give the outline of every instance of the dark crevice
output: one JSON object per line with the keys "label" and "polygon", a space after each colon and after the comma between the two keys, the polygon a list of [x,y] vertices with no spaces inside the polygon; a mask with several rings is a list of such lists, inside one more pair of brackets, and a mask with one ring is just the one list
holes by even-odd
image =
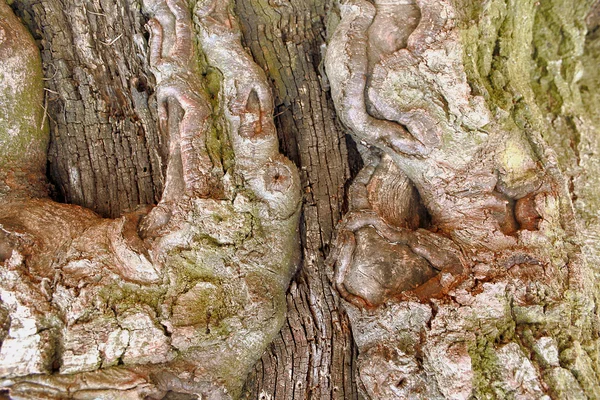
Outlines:
{"label": "dark crevice", "polygon": [[363,167],[364,167],[364,163],[359,151],[358,150],[357,145],[353,138],[348,134],[344,135],[348,156],[348,161],[350,176],[346,181],[344,185],[344,195],[342,204],[341,209],[342,214],[348,213],[349,209],[349,189],[354,179],[358,174]]}

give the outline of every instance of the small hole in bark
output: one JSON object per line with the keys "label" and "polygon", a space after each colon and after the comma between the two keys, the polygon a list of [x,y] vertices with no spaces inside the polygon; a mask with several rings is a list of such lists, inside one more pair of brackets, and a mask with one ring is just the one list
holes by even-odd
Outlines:
{"label": "small hole in bark", "polygon": [[139,76],[141,77],[137,77],[133,78],[133,85],[139,93],[144,92],[148,89],[148,84],[147,79],[143,76]]}
{"label": "small hole in bark", "polygon": [[285,183],[286,177],[282,175],[278,174],[275,174],[272,179],[272,183],[274,187],[279,187],[284,185]]}
{"label": "small hole in bark", "polygon": [[[150,32],[148,28],[143,30],[143,36],[147,44],[150,40]],[[146,22],[147,24],[147,20],[142,25],[143,26],[145,26]]]}
{"label": "small hole in bark", "polygon": [[169,329],[167,325],[160,324],[163,329],[164,335],[167,337],[171,337],[172,335],[172,334]]}
{"label": "small hole in bark", "polygon": [[58,372],[60,369],[61,364],[59,359],[54,359],[51,366],[52,372]]}
{"label": "small hole in bark", "polygon": [[283,164],[279,163],[273,163],[267,167],[265,178],[265,184],[268,190],[272,191],[276,191],[283,192],[291,187],[292,183],[292,178],[291,178],[289,169]]}
{"label": "small hole in bark", "polygon": [[403,379],[400,379],[396,385],[397,388],[401,388],[405,386],[407,382],[405,378],[401,378]]}

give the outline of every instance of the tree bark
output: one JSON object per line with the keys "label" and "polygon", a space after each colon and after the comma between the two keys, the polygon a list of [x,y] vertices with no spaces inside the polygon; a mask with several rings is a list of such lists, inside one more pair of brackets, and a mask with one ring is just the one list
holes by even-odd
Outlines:
{"label": "tree bark", "polygon": [[[350,212],[340,226],[332,259],[336,264],[335,285],[346,300],[358,350],[359,375],[369,396],[379,398],[536,398],[597,397],[595,301],[597,291],[592,264],[584,257],[597,251],[597,245],[580,240],[597,232],[597,219],[581,215],[588,202],[596,202],[597,194],[582,194],[577,153],[598,135],[580,99],[578,83],[582,76],[581,64],[589,3],[489,2],[480,6],[468,2],[424,1],[354,1],[343,3],[341,20],[327,48],[326,67],[338,116],[356,137],[372,148],[370,161],[350,190]],[[416,195],[430,215],[417,223],[409,218]],[[419,192],[397,181],[402,174]],[[580,201],[579,194],[587,196],[575,211],[572,200]]]}
{"label": "tree bark", "polygon": [[299,166],[303,183],[304,200],[302,228],[303,262],[288,295],[288,322],[252,374],[248,394],[249,398],[297,399],[308,398],[352,399],[356,397],[352,338],[347,317],[339,305],[339,298],[331,288],[324,262],[327,255],[334,228],[343,213],[346,184],[350,176],[348,145],[343,130],[336,120],[334,107],[327,90],[326,78],[322,66],[326,34],[325,29],[327,10],[334,5],[321,1],[294,1],[269,4],[259,1],[237,1],[236,10],[241,22],[245,44],[255,60],[267,73],[275,94],[275,119],[283,151]]}
{"label": "tree bark", "polygon": [[[0,260],[8,271],[29,270],[10,290],[34,293],[44,305],[66,278],[56,278],[43,267],[73,260],[74,248],[61,245],[58,257],[52,250],[56,225],[73,240],[79,235],[80,260],[123,237],[126,247],[171,271],[203,262],[204,252],[227,247],[220,260],[245,262],[251,246],[230,232],[247,232],[246,217],[267,227],[266,239],[285,262],[264,256],[255,265],[276,268],[279,278],[260,273],[239,280],[225,268],[210,280],[177,276],[182,285],[149,280],[141,293],[121,292],[111,307],[118,329],[134,332],[131,312],[124,318],[118,300],[137,310],[132,316],[153,315],[145,328],[171,346],[175,314],[157,306],[153,297],[170,298],[189,313],[196,299],[219,304],[190,323],[210,335],[223,328],[219,314],[253,315],[236,292],[248,291],[262,319],[249,330],[264,333],[261,344],[224,350],[223,363],[208,361],[220,354],[198,351],[183,363],[143,359],[131,370],[126,355],[80,374],[76,367],[60,365],[66,348],[58,332],[71,326],[58,318],[38,324],[39,335],[50,343],[38,378],[5,384],[39,397],[58,398],[72,385],[98,391],[93,382],[114,381],[113,395],[183,396],[187,393],[255,399],[464,398],[599,398],[598,283],[600,259],[600,188],[599,7],[597,1],[549,0],[432,1],[235,0],[227,10],[226,2],[190,1],[196,60],[191,62],[174,49],[182,31],[169,25],[178,18],[169,1],[13,0],[11,6],[31,31],[41,52],[45,91],[40,108],[50,128],[47,171],[53,200],[82,206],[95,212],[44,203],[43,155],[24,152],[0,167],[0,195],[26,200],[0,214]],[[274,161],[274,184],[292,168],[273,153],[256,164],[238,143],[257,143],[253,135],[274,134],[273,121],[281,150],[298,168],[303,198],[299,232],[300,260],[295,265],[291,224],[269,226],[269,219],[239,203],[259,204],[246,190],[259,193],[252,174]],[[173,250],[154,236],[188,232],[187,221],[197,228],[199,213],[229,220],[228,228],[211,228],[176,257],[167,256]],[[0,340],[11,338],[11,303],[0,294]],[[159,62],[152,59],[152,39],[164,36]],[[212,291],[214,281],[235,281],[224,295]],[[26,245],[14,245],[25,226],[35,233]],[[283,294],[292,270],[298,268],[286,293],[287,316],[282,320]],[[39,159],[31,170],[13,167],[26,158]],[[186,141],[185,135],[200,126],[205,138]],[[221,336],[204,336],[201,343],[229,343]],[[201,165],[199,175],[187,170],[195,161]],[[189,378],[191,369],[202,383],[195,386]],[[224,49],[233,50],[237,57],[221,58]],[[238,23],[244,49],[236,47]],[[243,367],[225,370],[238,357]],[[200,148],[205,159],[195,160],[193,153]],[[37,310],[54,316],[51,306]],[[32,210],[24,218],[18,207]],[[20,194],[14,181],[27,188]],[[96,333],[98,342],[110,333]]]}
{"label": "tree bark", "polygon": [[[154,74],[153,98],[157,119],[153,126],[167,146],[162,193],[157,206],[142,206],[113,219],[106,219],[85,208],[51,201],[38,182],[47,145],[38,55],[28,34],[6,4],[0,2],[1,48],[9,63],[1,67],[3,97],[14,99],[1,105],[0,139],[9,146],[2,149],[2,200],[0,208],[1,287],[3,339],[0,371],[9,394],[18,398],[112,397],[157,398],[188,394],[217,399],[238,398],[249,370],[282,327],[285,317],[285,292],[298,263],[299,243],[300,180],[295,165],[279,153],[271,93],[264,73],[245,52],[228,2],[208,2],[192,5],[180,0],[150,0],[118,10],[135,10],[138,19],[145,15],[149,37],[133,36],[128,40],[141,42],[142,58]],[[87,56],[91,52],[84,22],[71,23],[75,48]],[[137,199],[117,198],[111,212],[137,206]],[[66,101],[68,110],[81,110],[79,101]],[[89,200],[102,207],[106,198],[99,195]],[[110,90],[118,91],[123,82],[111,80]],[[134,100],[139,86],[129,85],[129,94]],[[16,108],[17,127],[10,118]],[[140,108],[148,107],[143,96]]]}
{"label": "tree bark", "polygon": [[149,103],[149,98],[155,85],[154,77],[149,68],[145,43],[148,34],[144,27],[146,19],[141,12],[139,3],[94,1],[83,4],[61,1],[22,1],[13,5],[29,26],[40,45],[46,86],[45,100],[51,133],[51,142],[48,154],[48,173],[50,182],[54,185],[54,197],[59,201],[86,207],[106,217],[116,217],[142,204],[158,203],[164,185],[167,145],[158,133],[155,105]]}

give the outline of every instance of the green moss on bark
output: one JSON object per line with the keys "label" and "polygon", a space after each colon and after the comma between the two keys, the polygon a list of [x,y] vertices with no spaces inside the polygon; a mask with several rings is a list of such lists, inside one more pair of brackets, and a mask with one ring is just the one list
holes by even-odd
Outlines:
{"label": "green moss on bark", "polygon": [[44,101],[42,68],[40,55],[33,39],[8,6],[2,2],[0,8],[0,73],[0,180],[6,185],[0,185],[0,193],[12,189],[27,189],[38,184],[37,178],[29,176],[43,174],[46,164],[46,151],[49,139],[47,125],[44,120]]}
{"label": "green moss on bark", "polygon": [[[484,96],[490,110],[495,111],[497,121],[528,141],[548,174],[552,176],[562,192],[556,212],[569,221],[562,226],[562,236],[548,237],[547,254],[557,268],[570,268],[571,274],[587,285],[588,292],[566,291],[556,282],[561,298],[543,300],[543,309],[535,321],[529,316],[515,314],[520,333],[526,325],[531,337],[551,336],[556,339],[561,353],[561,367],[547,367],[543,375],[551,393],[574,393],[582,387],[588,396],[596,397],[590,390],[597,385],[598,370],[581,366],[596,355],[596,351],[575,351],[572,346],[580,340],[589,348],[594,348],[594,328],[591,298],[597,289],[590,272],[594,267],[594,245],[586,244],[582,250],[588,255],[590,264],[580,260],[576,236],[591,237],[598,218],[593,215],[600,205],[597,193],[600,181],[594,182],[594,171],[600,172],[600,164],[588,160],[583,151],[592,153],[599,150],[596,125],[600,119],[592,117],[600,104],[600,96],[596,95],[598,84],[598,57],[600,45],[588,39],[586,51],[586,30],[585,17],[593,1],[550,0],[546,1],[512,0],[493,0],[475,4],[466,0],[454,0],[458,13],[465,69],[473,91]],[[477,386],[482,393],[486,392],[485,381],[493,369],[493,356],[484,339],[472,349],[473,366],[478,375]],[[553,303],[559,304],[559,319],[553,317]],[[583,175],[584,168],[589,168],[590,178]],[[586,226],[576,232],[574,226]],[[571,212],[573,201],[577,214]]]}

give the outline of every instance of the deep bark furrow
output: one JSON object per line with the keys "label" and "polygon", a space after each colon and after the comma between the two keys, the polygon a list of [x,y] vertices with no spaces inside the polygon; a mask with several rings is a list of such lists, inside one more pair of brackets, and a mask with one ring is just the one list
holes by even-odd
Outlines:
{"label": "deep bark furrow", "polygon": [[87,207],[106,217],[115,217],[142,204],[150,204],[158,201],[163,185],[162,161],[158,154],[164,154],[152,112],[153,106],[149,104],[149,97],[152,92],[152,75],[149,70],[143,48],[145,29],[139,8],[135,3],[126,1],[109,2],[94,0],[73,8],[66,2],[59,0],[22,0],[13,5],[29,24],[29,28],[40,42],[47,87],[48,112],[51,130],[51,143],[49,151],[49,177],[56,187],[55,197],[62,201]]}
{"label": "deep bark furrow", "polygon": [[[58,127],[63,123],[70,142],[60,143],[57,151],[72,151],[65,163],[67,178],[61,183],[85,202],[107,201],[91,208],[117,214],[144,201],[136,190],[136,144],[129,139],[136,136],[133,91],[138,90],[118,61],[131,59],[142,67],[148,62],[156,80],[156,112],[161,138],[169,146],[164,189],[159,203],[113,219],[103,218],[86,208],[53,202],[35,181],[43,181],[49,134],[44,128],[39,102],[43,100],[42,61],[34,40],[4,1],[0,2],[0,93],[15,100],[0,103],[0,232],[0,302],[8,307],[10,326],[0,346],[0,373],[5,379],[1,386],[17,398],[79,397],[161,399],[172,393],[196,394],[203,398],[238,399],[247,374],[285,323],[286,291],[300,260],[298,229],[302,188],[295,164],[280,154],[273,118],[273,101],[265,75],[242,48],[238,31],[226,2],[212,1],[213,8],[194,8],[185,0],[145,0],[142,6],[150,39],[128,34],[132,46],[119,47],[121,35],[103,43],[79,4],[56,1],[35,4],[49,7],[35,21],[48,37],[43,49],[62,48],[72,65],[52,79],[65,79],[56,87],[62,109],[49,112]],[[131,3],[132,9],[107,1],[102,11],[131,28],[145,23],[138,3]],[[44,18],[50,14],[59,19],[54,31]],[[120,53],[99,51],[101,43]],[[21,286],[39,280],[42,288]],[[286,349],[280,346],[275,355],[279,360]],[[54,140],[63,140],[59,130]]]}
{"label": "deep bark furrow", "polygon": [[283,377],[291,384],[274,388],[265,377],[249,380],[249,398],[254,398],[260,393],[267,393],[277,399],[332,398],[351,399],[355,397],[350,360],[352,356],[352,341],[346,317],[337,306],[337,298],[332,292],[323,262],[336,221],[340,219],[344,194],[344,188],[349,172],[343,131],[336,125],[332,102],[327,92],[323,90],[319,73],[320,50],[325,34],[322,20],[325,10],[325,3],[317,1],[279,1],[277,6],[269,6],[257,1],[237,1],[237,7],[245,42],[257,63],[266,71],[275,92],[275,119],[284,153],[299,165],[305,191],[304,218],[304,260],[296,288],[288,294],[288,302],[296,305],[287,312],[295,343],[292,356],[277,360],[278,354],[274,349],[292,345],[281,334],[261,363],[293,366],[292,375]]}

